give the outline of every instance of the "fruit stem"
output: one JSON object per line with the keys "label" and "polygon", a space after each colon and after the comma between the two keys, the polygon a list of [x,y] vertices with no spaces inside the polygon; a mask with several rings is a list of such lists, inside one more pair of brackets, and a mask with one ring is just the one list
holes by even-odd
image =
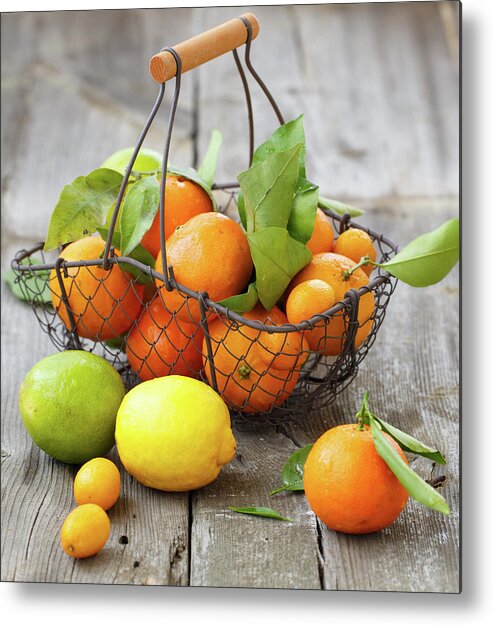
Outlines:
{"label": "fruit stem", "polygon": [[356,413],[357,425],[356,430],[363,430],[365,424],[368,425],[370,416],[373,416],[370,410],[369,411],[368,400],[369,394],[368,390],[365,390],[362,403],[360,410]]}
{"label": "fruit stem", "polygon": [[349,279],[354,271],[359,268],[366,265],[371,264],[375,266],[377,265],[377,264],[373,262],[369,256],[363,256],[360,260],[355,266],[348,270],[344,270],[342,273],[342,279],[345,281],[349,280]]}
{"label": "fruit stem", "polygon": [[241,379],[245,379],[249,377],[251,370],[247,363],[245,362],[238,368],[238,372],[241,378]]}

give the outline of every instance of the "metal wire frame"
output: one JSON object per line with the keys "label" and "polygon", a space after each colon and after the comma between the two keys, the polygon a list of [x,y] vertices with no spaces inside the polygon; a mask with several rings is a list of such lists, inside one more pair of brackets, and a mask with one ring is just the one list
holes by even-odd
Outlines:
{"label": "metal wire frame", "polygon": [[[315,404],[319,407],[329,403],[351,382],[374,340],[385,315],[385,310],[396,281],[380,268],[367,287],[347,293],[344,299],[329,310],[297,325],[286,323],[276,325],[269,321],[250,319],[211,300],[206,292],[193,291],[175,280],[172,267],[166,264],[166,244],[164,236],[165,185],[161,185],[160,200],[160,237],[163,272],[158,272],[134,259],[116,255],[112,242],[119,210],[138,153],[164,98],[165,86],[163,82],[148,119],[138,139],[120,188],[102,257],[89,261],[65,261],[61,256],[54,262],[45,262],[42,243],[18,253],[12,262],[19,284],[33,302],[33,308],[41,327],[49,336],[58,349],[84,349],[102,354],[120,371],[129,387],[139,382],[139,376],[165,374],[178,371],[201,378],[223,394],[233,415],[243,422],[275,425],[304,412]],[[260,333],[291,335],[298,332],[303,336],[315,328],[325,327],[325,338],[340,340],[340,351],[333,360],[315,352],[306,353],[307,359],[300,367],[297,360],[291,374],[280,374],[273,365],[253,373],[259,379],[248,389],[235,380],[244,401],[234,401],[228,397],[228,387],[233,372],[217,369],[217,352],[228,342],[217,339],[208,327],[212,316],[226,326],[227,333],[236,332],[252,346],[259,341]],[[179,311],[168,310],[168,320],[161,325],[159,336],[151,341],[145,336],[138,337],[141,345],[149,347],[148,354],[124,353],[132,346],[131,335],[138,330],[139,322],[161,298],[158,291],[162,289],[176,290],[183,296],[183,310],[187,309],[191,301],[199,301],[200,323],[197,329],[181,332],[186,341],[170,339],[170,329],[185,325]],[[114,308],[109,316],[102,318],[98,332],[90,331],[84,324],[84,313],[74,314],[71,289],[67,293],[66,282],[74,288],[77,283],[75,271],[81,270],[97,273],[98,287],[114,298]],[[143,276],[150,278],[157,289],[150,299],[139,301],[142,307],[136,319],[125,312],[126,293],[120,293],[115,297],[104,277],[122,268],[135,275],[128,283],[134,297],[141,297],[142,290],[136,281]],[[332,220],[336,231],[340,233],[349,226],[362,229],[370,235],[379,249],[381,261],[388,260],[397,250],[396,246],[383,236],[352,222],[349,215],[340,216],[322,208]],[[173,48],[163,48],[174,56],[177,66],[173,97],[163,152],[162,171],[167,171],[171,137],[180,92],[181,74],[181,60]],[[362,345],[356,348],[355,337],[359,326],[358,311],[360,299],[369,291],[374,295],[375,307],[368,335]],[[41,282],[32,279],[38,272],[51,272],[50,280],[56,281],[59,299],[58,314],[41,303],[41,294],[34,292]],[[251,28],[247,20],[242,19],[246,27],[245,64],[267,97],[280,123],[284,121],[275,100],[254,69],[250,60]],[[233,55],[244,88],[247,105],[249,132],[249,163],[253,157],[254,135],[253,112],[249,88],[237,51],[233,50]],[[125,337],[119,342],[105,340],[101,331],[102,327],[111,329],[113,315],[125,313],[129,322]],[[184,354],[191,346],[200,353],[205,365],[198,371],[192,367],[188,373],[177,364],[189,364]],[[227,193],[228,200],[221,210],[228,211],[236,200],[238,183],[215,184],[215,189]],[[344,318],[345,331],[339,336],[329,338],[330,322],[338,317]],[[93,312],[97,312],[92,300],[97,294],[79,293],[79,299],[86,299]],[[263,409],[251,405],[254,394],[264,396]],[[168,361],[157,347],[160,341],[166,342]],[[249,347],[235,365],[235,372],[246,360]],[[31,259],[35,253],[41,253],[42,262],[33,263]],[[282,347],[278,353],[272,353],[273,363],[284,352]],[[65,324],[59,319],[63,312]],[[133,360],[134,370],[128,363]]]}

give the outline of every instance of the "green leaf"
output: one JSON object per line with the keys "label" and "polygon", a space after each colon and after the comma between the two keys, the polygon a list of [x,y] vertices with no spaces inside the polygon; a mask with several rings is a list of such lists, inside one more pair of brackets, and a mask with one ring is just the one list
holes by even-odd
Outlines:
{"label": "green leaf", "polygon": [[304,466],[309,453],[314,445],[312,443],[297,450],[289,457],[284,466],[282,472],[282,476],[283,486],[280,487],[270,492],[270,496],[287,490],[294,491],[304,491]]}
{"label": "green leaf", "polygon": [[[161,169],[162,165],[162,154],[152,149],[141,148],[135,161],[132,171],[140,173],[153,173]],[[101,167],[114,170],[124,175],[135,148],[129,147],[120,150],[114,153],[105,160]]]}
{"label": "green leaf", "polygon": [[425,457],[439,464],[447,464],[445,459],[439,450],[431,448],[408,434],[402,431],[379,418],[374,415],[371,416],[380,424],[381,428],[395,440],[403,450],[412,453]]}
{"label": "green leaf", "polygon": [[160,184],[155,176],[150,176],[138,180],[133,184],[127,193],[121,210],[120,223],[120,234],[121,254],[127,256],[141,241],[144,234],[148,231],[152,224],[159,207]]}
{"label": "green leaf", "polygon": [[[155,265],[155,259],[146,249],[139,244],[129,254],[125,255],[132,258],[153,269]],[[137,278],[137,282],[141,284],[152,284],[153,280],[150,276],[139,269],[127,263],[120,263],[121,268]],[[118,249],[120,248],[120,233],[115,230],[113,234],[112,243],[113,246]],[[107,241],[109,229],[102,227],[97,229],[102,238]]]}
{"label": "green leaf", "polygon": [[352,217],[356,217],[364,214],[364,211],[347,204],[331,199],[319,196],[319,200],[318,205],[320,208],[329,210],[337,214],[341,215],[348,214]]}
{"label": "green leaf", "polygon": [[203,160],[198,170],[198,175],[210,189],[214,183],[218,156],[220,147],[222,143],[222,135],[219,130],[215,129],[212,132],[208,148]]}
{"label": "green leaf", "polygon": [[459,218],[453,218],[443,224],[435,230],[420,236],[407,245],[389,261],[378,265],[400,280],[414,287],[425,287],[437,283],[449,273],[459,260]]}
{"label": "green leaf", "polygon": [[97,228],[105,223],[108,211],[116,199],[124,177],[118,172],[108,169],[98,169],[85,176],[80,176],[71,183],[63,188],[51,218],[44,249],[48,251],[55,249],[63,244],[78,240],[95,232]]}
{"label": "green leaf", "polygon": [[105,341],[103,343],[111,349],[113,349],[125,352],[126,350],[126,339],[127,335],[123,334]]}
{"label": "green leaf", "polygon": [[301,178],[305,178],[306,174],[305,169],[305,136],[303,124],[303,115],[278,127],[270,137],[264,143],[257,147],[253,155],[252,164],[258,163],[267,159],[270,155],[291,149],[297,145],[301,145],[301,149],[299,153],[299,174]]}
{"label": "green leaf", "polygon": [[238,179],[243,193],[246,216],[246,231],[251,232],[272,226],[284,228],[287,226],[292,206],[299,173],[299,156],[302,145],[299,144],[285,151],[271,154],[265,159],[239,175]]}
{"label": "green leaf", "polygon": [[167,170],[168,174],[174,175],[180,177],[185,178],[194,182],[204,189],[211,199],[213,206],[216,211],[217,207],[217,204],[210,187],[207,184],[199,175],[197,171],[193,167],[182,168],[169,164]]}
{"label": "green leaf", "polygon": [[297,188],[287,227],[290,234],[293,238],[303,243],[307,243],[312,236],[314,227],[319,197],[319,190],[318,186],[304,179],[298,181]]}
{"label": "green leaf", "polygon": [[256,284],[260,301],[267,311],[271,310],[281,296],[293,277],[312,260],[312,255],[305,245],[292,238],[284,227],[269,227],[247,234],[251,253],[256,272]]}
{"label": "green leaf", "polygon": [[251,311],[257,303],[259,299],[255,281],[249,284],[247,292],[224,299],[218,303],[240,314]]}
{"label": "green leaf", "polygon": [[[39,304],[52,304],[50,286],[49,288],[50,270],[44,270],[25,272],[20,273],[11,269],[5,273],[3,277],[15,297],[22,301]],[[41,259],[34,257],[28,259],[24,259],[21,264],[24,265],[38,265],[43,264]]]}
{"label": "green leaf", "polygon": [[266,507],[231,507],[230,505],[229,509],[235,512],[239,513],[271,518],[273,519],[291,522],[294,520],[284,517],[274,510],[270,508]]}
{"label": "green leaf", "polygon": [[396,450],[383,435],[381,427],[371,414],[369,418],[371,431],[377,452],[407,491],[415,500],[430,508],[447,515],[450,513],[450,509],[445,499],[432,487],[428,484],[408,466],[400,456]]}

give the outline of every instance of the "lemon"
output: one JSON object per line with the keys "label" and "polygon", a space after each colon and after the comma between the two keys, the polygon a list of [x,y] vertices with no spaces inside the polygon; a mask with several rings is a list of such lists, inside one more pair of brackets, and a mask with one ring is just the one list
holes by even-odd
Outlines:
{"label": "lemon", "polygon": [[125,393],[124,383],[114,367],[102,357],[80,350],[70,350],[48,356],[37,362],[25,377],[19,392],[19,408],[24,425],[34,442],[45,452],[56,459],[65,463],[82,464],[94,457],[103,456],[115,445],[114,433],[117,411]]}
{"label": "lemon", "polygon": [[186,491],[203,487],[217,478],[223,465],[231,461],[235,455],[236,443],[232,432],[229,411],[224,401],[213,389],[201,381],[183,376],[172,375],[143,382],[131,390],[125,397],[118,411],[115,434],[118,453],[125,468],[137,480],[146,486],[165,491]]}

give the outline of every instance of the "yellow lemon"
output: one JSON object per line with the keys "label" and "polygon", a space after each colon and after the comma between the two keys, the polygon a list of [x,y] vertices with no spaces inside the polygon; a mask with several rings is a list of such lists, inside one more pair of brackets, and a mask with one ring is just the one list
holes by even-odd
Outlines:
{"label": "yellow lemon", "polygon": [[117,416],[115,437],[120,458],[127,471],[145,486],[167,491],[186,491],[203,487],[217,478],[223,465],[231,461],[235,455],[236,443],[232,432],[229,411],[224,401],[213,389],[201,381],[184,376],[172,375],[143,382],[127,393],[119,409]]}

